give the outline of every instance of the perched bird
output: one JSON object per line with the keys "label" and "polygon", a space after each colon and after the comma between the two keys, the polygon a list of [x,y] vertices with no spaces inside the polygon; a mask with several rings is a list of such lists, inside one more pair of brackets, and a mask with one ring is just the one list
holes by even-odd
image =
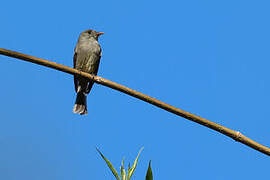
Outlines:
{"label": "perched bird", "polygon": [[[86,30],[80,34],[75,50],[73,61],[74,68],[81,71],[95,75],[97,75],[99,65],[101,56],[101,48],[98,42],[98,37],[103,34],[105,33],[101,32],[97,32],[94,30]],[[74,75],[74,80],[75,90],[77,94],[75,104],[73,109],[73,113],[77,113],[82,115],[87,114],[87,95],[90,91],[94,83],[94,82],[88,79]]]}

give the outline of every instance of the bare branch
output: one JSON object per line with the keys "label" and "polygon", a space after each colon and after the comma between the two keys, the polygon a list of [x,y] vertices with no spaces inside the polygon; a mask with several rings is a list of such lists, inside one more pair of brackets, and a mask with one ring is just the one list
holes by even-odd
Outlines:
{"label": "bare branch", "polygon": [[267,155],[270,155],[270,148],[269,148],[258,143],[241,134],[240,132],[229,129],[216,123],[210,121],[206,119],[190,113],[170,105],[151,97],[136,91],[124,86],[103,78],[98,76],[94,76],[90,74],[83,72],[77,70],[54,62],[49,61],[39,58],[8,50],[0,48],[0,54],[15,58],[21,59],[30,62],[48,67],[70,74],[75,75],[79,75],[90,79],[97,83],[111,88],[117,90],[134,97],[156,106],[184,118],[200,124],[214,130],[227,136],[250,147]]}

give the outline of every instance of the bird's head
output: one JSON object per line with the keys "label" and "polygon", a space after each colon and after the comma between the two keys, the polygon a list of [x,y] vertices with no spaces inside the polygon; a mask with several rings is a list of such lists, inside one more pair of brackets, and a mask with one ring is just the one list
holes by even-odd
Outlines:
{"label": "bird's head", "polygon": [[91,37],[96,39],[97,41],[98,39],[98,37],[103,34],[105,33],[101,32],[97,32],[94,30],[88,29],[90,30],[87,30],[81,33],[81,37],[82,36],[86,37],[91,38]]}

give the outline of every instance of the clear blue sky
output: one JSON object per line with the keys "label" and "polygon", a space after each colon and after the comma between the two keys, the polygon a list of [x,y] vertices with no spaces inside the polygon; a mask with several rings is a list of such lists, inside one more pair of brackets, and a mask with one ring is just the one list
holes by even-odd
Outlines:
{"label": "clear blue sky", "polygon": [[[237,131],[265,145],[270,146],[270,120],[269,116],[270,88],[270,48],[269,1],[231,0],[224,1],[206,0],[179,1],[175,0],[157,1],[121,1],[117,0],[111,1],[21,1],[2,1],[0,6],[1,24],[0,47],[10,49],[54,61],[72,67],[73,50],[80,32],[90,28],[106,33],[99,39],[103,50],[99,75],[159,99],[187,111],[203,117]],[[0,112],[0,180],[52,180],[113,179],[112,174],[94,148],[99,148],[118,170],[122,156],[128,161],[133,161],[141,147],[145,146],[134,175],[134,180],[144,179],[148,163],[151,158],[155,180],[176,179],[202,180],[251,179],[264,179],[269,177],[269,157],[218,133],[141,101],[100,85],[95,84],[88,98],[89,116],[80,116],[72,113],[75,96],[72,76],[64,73],[0,55],[1,75]]]}

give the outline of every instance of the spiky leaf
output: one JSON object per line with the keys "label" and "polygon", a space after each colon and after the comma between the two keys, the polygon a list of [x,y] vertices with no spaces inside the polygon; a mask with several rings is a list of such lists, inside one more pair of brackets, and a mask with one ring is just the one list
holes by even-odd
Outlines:
{"label": "spiky leaf", "polygon": [[130,162],[128,165],[128,175],[130,172]]}
{"label": "spiky leaf", "polygon": [[96,149],[99,153],[101,156],[105,161],[107,165],[110,169],[113,174],[117,180],[120,180],[119,176],[117,172],[110,161],[107,159],[105,157],[97,147]]}
{"label": "spiky leaf", "polygon": [[128,174],[128,178],[126,179],[130,180],[130,179],[133,174],[135,170],[137,165],[138,159],[142,150],[143,150],[143,147],[142,147],[139,152],[137,157],[134,162]]}
{"label": "spiky leaf", "polygon": [[120,169],[121,171],[121,178],[122,180],[126,180],[126,173],[124,167],[124,160],[123,158]]}
{"label": "spiky leaf", "polygon": [[145,180],[153,180],[153,176],[151,166],[151,161],[150,159],[149,164],[146,176]]}

